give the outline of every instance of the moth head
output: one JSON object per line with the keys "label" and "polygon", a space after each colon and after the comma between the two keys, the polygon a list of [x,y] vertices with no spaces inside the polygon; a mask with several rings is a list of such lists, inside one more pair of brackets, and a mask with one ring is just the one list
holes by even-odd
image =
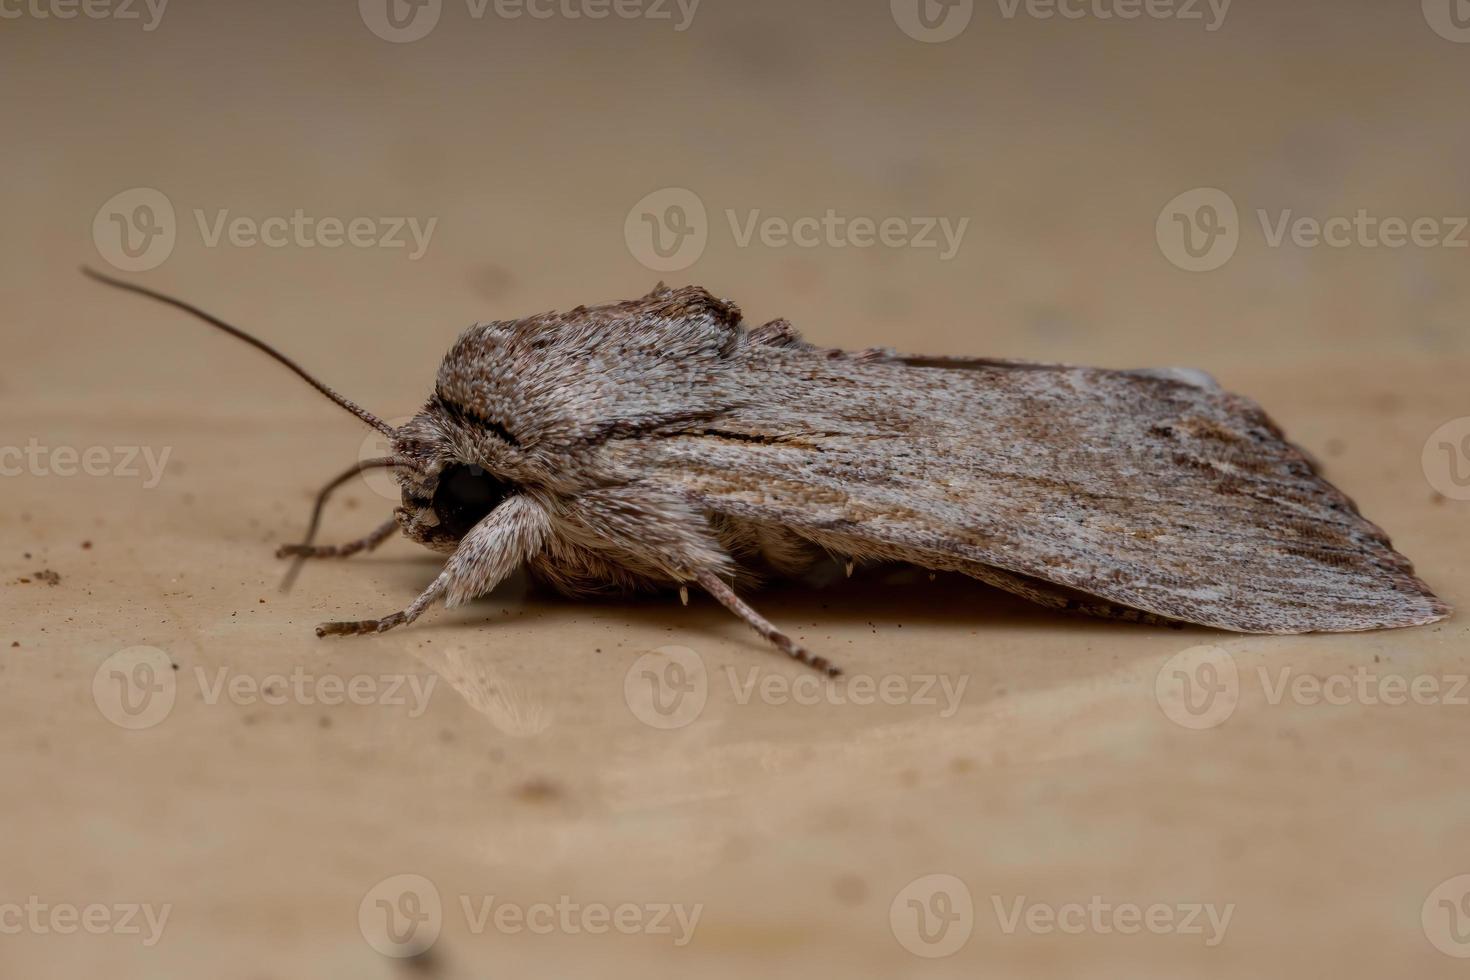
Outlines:
{"label": "moth head", "polygon": [[427,409],[396,430],[393,438],[394,458],[405,462],[393,470],[402,492],[402,505],[394,512],[400,525],[408,537],[440,552],[452,552],[465,535],[518,489],[504,474],[495,472],[486,454],[447,431],[440,416]]}

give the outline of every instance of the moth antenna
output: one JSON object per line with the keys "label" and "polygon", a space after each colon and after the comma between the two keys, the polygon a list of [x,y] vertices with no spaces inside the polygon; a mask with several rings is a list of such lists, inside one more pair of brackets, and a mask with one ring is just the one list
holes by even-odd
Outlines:
{"label": "moth antenna", "polygon": [[287,367],[332,401],[385,435],[392,436],[394,429],[377,416],[336,392],[314,377],[294,361],[266,343],[187,302],[143,286],[111,277],[83,265],[81,270],[85,275],[104,284],[151,298],[184,311],[257,348]]}
{"label": "moth antenna", "polygon": [[404,467],[418,469],[413,462],[392,456],[361,461],[335,477],[320,490],[315,500],[308,528],[291,564],[280,585],[280,592],[285,593],[289,592],[308,557],[318,531],[325,504],[333,491],[359,474],[368,470],[380,468]]}

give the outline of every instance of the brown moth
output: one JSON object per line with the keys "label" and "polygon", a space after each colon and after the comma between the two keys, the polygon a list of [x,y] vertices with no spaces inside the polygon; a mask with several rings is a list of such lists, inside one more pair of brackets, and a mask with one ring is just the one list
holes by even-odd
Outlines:
{"label": "brown moth", "polygon": [[[396,531],[448,557],[439,575],[407,608],[382,618],[322,624],[317,635],[376,633],[411,622],[439,600],[452,607],[487,593],[518,567],[568,594],[671,588],[697,583],[787,655],[834,675],[836,667],[806,650],[735,595],[731,580],[796,574],[831,555],[854,561],[888,561],[962,573],[1044,605],[1101,617],[1151,622],[1180,621],[1242,632],[1281,634],[1413,626],[1438,621],[1451,611],[1414,573],[1411,565],[1253,402],[1188,369],[1112,370],[994,359],[907,356],[881,349],[851,352],[813,347],[782,320],[746,330],[738,307],[697,287],[658,288],[638,300],[471,326],[447,352],[425,407],[398,429],[332,391],[265,344],[184,302],[89,271],[94,278],[177,306],[265,350],[392,441],[392,456],[354,466],[321,492],[305,544],[282,547],[281,556],[336,557],[372,549]],[[330,548],[311,544],[322,505],[332,488],[369,466],[391,467],[403,494],[394,516],[361,540]]]}

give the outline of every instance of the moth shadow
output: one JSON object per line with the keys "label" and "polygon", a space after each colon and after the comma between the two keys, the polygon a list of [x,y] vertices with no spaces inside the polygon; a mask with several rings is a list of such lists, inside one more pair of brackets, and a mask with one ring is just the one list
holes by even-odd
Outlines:
{"label": "moth shadow", "polygon": [[[1184,623],[1162,626],[1104,619],[1042,606],[959,573],[938,573],[931,579],[928,570],[904,565],[876,565],[858,569],[848,578],[839,563],[795,579],[771,579],[754,588],[740,587],[741,597],[778,627],[799,637],[818,637],[829,631],[849,631],[856,625],[885,631],[907,629],[968,635],[979,630],[999,628],[1055,635],[1059,630],[1086,635],[1122,630],[1154,633],[1214,635],[1216,631]],[[655,626],[673,625],[702,632],[722,628],[731,618],[713,599],[690,589],[691,610],[682,610],[675,592],[619,598],[572,599],[531,585],[528,594],[537,600],[555,604],[594,604],[604,610],[620,609],[628,619]],[[763,645],[752,633],[750,643]]]}

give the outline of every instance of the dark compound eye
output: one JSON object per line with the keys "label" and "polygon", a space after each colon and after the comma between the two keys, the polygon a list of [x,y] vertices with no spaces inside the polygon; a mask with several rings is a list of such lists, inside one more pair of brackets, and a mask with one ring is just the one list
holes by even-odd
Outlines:
{"label": "dark compound eye", "polygon": [[511,493],[512,487],[494,477],[478,466],[454,464],[441,471],[432,503],[433,509],[440,521],[440,527],[457,538],[461,538]]}

